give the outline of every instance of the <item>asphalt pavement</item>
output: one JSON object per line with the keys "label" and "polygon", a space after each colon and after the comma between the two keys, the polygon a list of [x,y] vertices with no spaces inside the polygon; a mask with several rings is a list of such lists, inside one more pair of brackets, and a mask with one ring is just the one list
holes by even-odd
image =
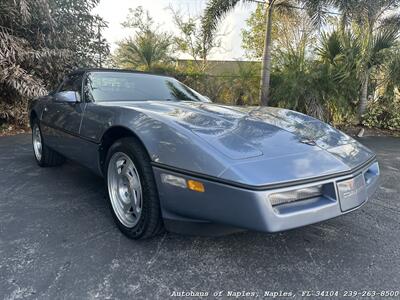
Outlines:
{"label": "asphalt pavement", "polygon": [[[39,168],[34,160],[29,135],[0,138],[0,299],[166,299],[184,295],[208,295],[208,298],[231,299],[265,298],[267,292],[291,293],[299,299],[307,296],[303,292],[339,291],[342,297],[347,291],[400,291],[400,139],[387,137],[364,137],[360,141],[377,152],[381,167],[381,185],[373,199],[357,211],[325,222],[278,234],[247,232],[221,237],[195,237],[166,233],[153,239],[142,241],[132,241],[122,235],[114,224],[108,206],[103,180],[71,161],[58,168]],[[214,293],[220,293],[221,297],[213,297]],[[248,291],[247,297],[241,295]]]}

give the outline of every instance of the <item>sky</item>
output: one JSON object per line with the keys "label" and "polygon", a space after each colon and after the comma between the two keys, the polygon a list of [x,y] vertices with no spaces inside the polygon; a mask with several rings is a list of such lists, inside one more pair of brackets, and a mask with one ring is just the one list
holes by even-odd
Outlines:
{"label": "sky", "polygon": [[[104,32],[104,36],[110,43],[112,52],[117,48],[116,43],[133,34],[131,29],[125,29],[120,25],[126,18],[129,8],[134,8],[140,6],[149,11],[155,22],[161,24],[160,29],[172,33],[177,33],[177,29],[173,22],[171,14],[167,7],[172,6],[175,10],[179,10],[184,14],[192,16],[196,16],[201,14],[206,5],[207,0],[101,0],[94,12],[98,14],[108,22],[108,27]],[[228,60],[245,59],[243,50],[241,47],[241,29],[246,27],[245,21],[256,8],[256,4],[239,4],[232,12],[228,14],[220,25],[220,32],[226,34],[222,39],[222,49],[218,50],[211,54],[210,59],[219,60]],[[189,57],[180,54],[180,58],[187,58]]]}

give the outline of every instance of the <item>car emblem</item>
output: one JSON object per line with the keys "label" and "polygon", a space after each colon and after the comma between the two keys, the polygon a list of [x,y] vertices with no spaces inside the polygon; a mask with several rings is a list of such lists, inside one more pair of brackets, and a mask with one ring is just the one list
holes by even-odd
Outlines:
{"label": "car emblem", "polygon": [[301,139],[300,141],[301,143],[306,144],[312,146],[316,146],[316,142],[314,140],[308,139]]}

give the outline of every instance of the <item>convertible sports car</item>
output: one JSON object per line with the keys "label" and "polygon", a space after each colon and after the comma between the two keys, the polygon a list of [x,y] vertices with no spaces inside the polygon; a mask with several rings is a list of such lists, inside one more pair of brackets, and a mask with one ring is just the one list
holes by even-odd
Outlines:
{"label": "convertible sports car", "polygon": [[365,203],[375,190],[378,184],[379,168],[374,153],[350,137],[322,122],[297,112],[271,107],[236,107],[213,104],[210,100],[171,77],[137,72],[101,69],[87,69],[77,71],[67,76],[56,91],[33,101],[30,108],[30,120],[34,153],[37,163],[42,167],[59,165],[67,158],[79,162],[105,178],[112,212],[117,225],[127,236],[137,239],[153,236],[165,228],[172,231],[191,233],[221,234],[240,229],[248,229],[269,232],[278,232],[326,220],[353,211]]}

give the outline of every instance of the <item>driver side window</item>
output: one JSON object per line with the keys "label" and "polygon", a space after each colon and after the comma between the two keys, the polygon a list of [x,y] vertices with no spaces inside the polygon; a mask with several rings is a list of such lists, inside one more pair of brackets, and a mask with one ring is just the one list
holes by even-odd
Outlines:
{"label": "driver side window", "polygon": [[58,92],[73,91],[77,92],[81,97],[82,95],[81,96],[82,90],[82,75],[71,75],[73,76],[68,76],[64,81]]}

